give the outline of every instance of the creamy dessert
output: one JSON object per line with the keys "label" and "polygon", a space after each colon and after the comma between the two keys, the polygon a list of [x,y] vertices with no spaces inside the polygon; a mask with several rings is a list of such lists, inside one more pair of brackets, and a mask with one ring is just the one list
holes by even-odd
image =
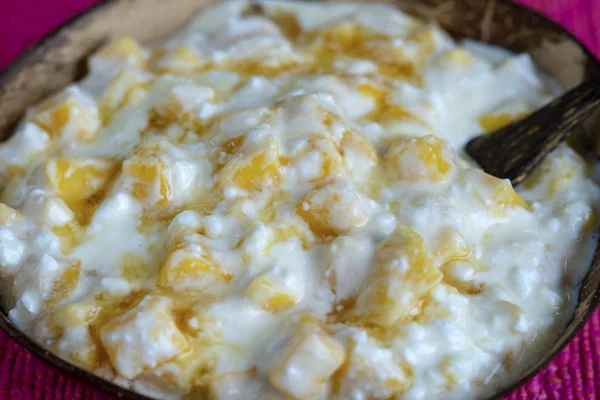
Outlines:
{"label": "creamy dessert", "polygon": [[571,314],[578,285],[591,259],[600,193],[583,158],[567,145],[560,146],[517,191],[506,181],[485,174],[461,150],[470,137],[500,127],[543,105],[561,90],[535,67],[529,57],[473,41],[456,42],[436,25],[420,22],[387,5],[231,1],[209,8],[162,45],[144,48],[129,37],[112,41],[90,58],[87,78],[29,109],[11,138],[0,146],[0,276],[10,288],[9,317],[16,325],[59,356],[120,385],[157,398],[224,399],[447,399],[483,397],[511,381],[556,336]]}

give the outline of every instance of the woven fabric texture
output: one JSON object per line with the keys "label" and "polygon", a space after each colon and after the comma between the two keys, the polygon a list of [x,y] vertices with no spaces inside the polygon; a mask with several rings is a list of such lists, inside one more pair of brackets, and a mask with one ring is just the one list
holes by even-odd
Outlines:
{"label": "woven fabric texture", "polygon": [[[600,309],[576,337],[554,360],[551,364],[522,387],[505,399],[507,400],[540,400],[545,399],[568,400],[582,399],[595,400],[600,397]],[[37,399],[42,400],[96,400],[113,398],[95,388],[66,376],[33,356],[0,331],[0,400],[16,399],[21,400]],[[30,0],[24,1],[0,0],[0,65],[0,69],[4,67],[25,48],[72,15],[99,0]],[[516,0],[521,3],[543,12],[567,27],[579,37],[600,58],[600,0]]]}

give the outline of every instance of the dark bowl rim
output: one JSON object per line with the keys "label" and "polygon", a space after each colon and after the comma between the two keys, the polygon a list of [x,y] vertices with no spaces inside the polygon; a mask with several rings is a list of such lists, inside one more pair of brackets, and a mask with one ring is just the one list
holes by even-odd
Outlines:
{"label": "dark bowl rim", "polygon": [[[0,328],[11,338],[46,364],[74,378],[84,384],[91,383],[94,387],[119,398],[134,400],[152,400],[152,398],[113,383],[81,368],[55,355],[44,348],[36,341],[22,332],[8,320],[8,315],[0,307]],[[100,1],[80,11],[67,19],[41,38],[30,45],[0,71],[0,88],[4,85],[10,78],[48,48],[54,46],[62,40],[62,34],[73,28],[85,23],[98,10],[115,5],[121,0],[100,0]],[[515,392],[536,375],[544,370],[553,359],[570,343],[600,306],[600,296],[597,290],[592,299],[592,304],[583,317],[578,321],[570,334],[566,338],[561,337],[561,345],[553,349],[550,356],[541,364],[530,370],[508,386],[491,396],[487,400],[497,399]],[[520,13],[541,19],[547,24],[561,32],[578,44],[588,59],[593,61],[600,70],[600,61],[588,47],[568,29],[546,15],[533,9],[512,0],[492,0],[504,4]],[[600,241],[596,246],[596,254],[600,253]],[[303,0],[311,2],[319,0]],[[571,323],[573,317],[568,321]]]}

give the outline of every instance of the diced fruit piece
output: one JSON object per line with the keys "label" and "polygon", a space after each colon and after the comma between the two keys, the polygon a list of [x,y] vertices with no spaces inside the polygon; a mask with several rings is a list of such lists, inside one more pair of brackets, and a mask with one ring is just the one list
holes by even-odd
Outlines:
{"label": "diced fruit piece", "polygon": [[46,301],[47,308],[50,308],[64,300],[76,289],[80,279],[81,279],[82,267],[80,260],[66,265],[61,274],[53,283],[51,291],[48,295]]}
{"label": "diced fruit piece", "polygon": [[373,167],[377,164],[378,158],[376,151],[366,139],[359,134],[353,131],[346,131],[340,143],[340,148],[343,156],[346,169],[349,170],[354,178],[361,182],[365,182],[370,178]]}
{"label": "diced fruit piece", "polygon": [[343,236],[337,238],[330,244],[328,256],[327,267],[324,277],[335,295],[337,303],[353,299],[358,293],[361,285],[368,273],[372,264],[375,251],[375,247],[371,240],[353,237]]}
{"label": "diced fruit piece", "polygon": [[351,398],[353,393],[360,393],[364,398],[375,399],[384,399],[395,398],[410,386],[411,382],[409,373],[403,365],[397,361],[393,350],[380,348],[375,341],[362,332],[363,338],[359,341],[355,341],[342,368],[336,375],[336,384],[333,392],[342,398]]}
{"label": "diced fruit piece", "polygon": [[[44,157],[51,148],[51,137],[45,130],[35,123],[27,121],[23,121],[23,123],[19,124],[13,134],[5,141],[0,144],[0,160],[2,160],[2,168],[5,169],[5,174],[11,176],[13,182],[6,182],[3,195],[5,199],[7,187],[10,183],[14,184],[17,173],[23,170]],[[11,168],[16,172],[12,173]]]}
{"label": "diced fruit piece", "polygon": [[169,250],[166,258],[162,264],[160,270],[157,284],[161,287],[167,287],[178,290],[214,290],[219,288],[232,279],[231,274],[222,270],[221,266],[214,260],[208,246],[204,241],[201,235],[197,234],[193,234],[186,237],[184,241]]}
{"label": "diced fruit piece", "polygon": [[298,20],[296,15],[292,12],[288,12],[278,9],[270,10],[266,16],[277,25],[283,35],[284,35],[291,41],[295,41],[302,31],[302,27]]}
{"label": "diced fruit piece", "polygon": [[509,179],[499,179],[480,170],[473,169],[464,177],[478,183],[476,195],[483,203],[487,207],[495,214],[499,216],[504,216],[510,209],[520,208],[531,211],[531,207],[514,189]]}
{"label": "diced fruit piece", "polygon": [[322,182],[330,178],[340,175],[344,173],[343,160],[335,144],[330,139],[318,138],[314,138],[309,141],[310,150],[318,152],[321,164],[320,169],[316,177],[311,181],[318,182]]}
{"label": "diced fruit piece", "polygon": [[164,297],[148,295],[135,307],[102,326],[100,330],[100,338],[108,354],[111,363],[119,375],[127,379],[133,379],[146,370],[153,369],[187,351],[188,347],[185,338],[178,328],[170,311],[170,300]]}
{"label": "diced fruit piece", "polygon": [[91,301],[84,301],[71,303],[55,308],[52,312],[52,317],[55,322],[64,327],[75,327],[83,325],[87,326],[93,322],[101,311],[102,306],[99,302]]}
{"label": "diced fruit piece", "polygon": [[390,102],[390,94],[389,90],[383,87],[365,83],[358,85],[358,89],[361,94],[366,97],[372,99],[373,107],[371,111],[366,117],[368,119],[387,126],[390,121],[404,121],[423,122],[416,115],[400,104],[395,104]]}
{"label": "diced fruit piece", "polygon": [[178,214],[170,223],[168,229],[168,236],[167,249],[176,249],[184,246],[187,240],[193,239],[193,235],[204,230],[204,222],[201,215],[197,212],[193,210],[187,210]]}
{"label": "diced fruit piece", "polygon": [[377,250],[373,274],[368,277],[352,311],[362,323],[372,323],[386,327],[390,326],[408,316],[442,279],[442,274],[436,266],[432,257],[426,249],[422,238],[407,226],[400,225],[380,246]]}
{"label": "diced fruit piece", "polygon": [[334,236],[349,232],[353,229],[366,223],[369,217],[369,211],[366,198],[364,198],[351,187],[338,183],[332,183],[320,189],[316,189],[311,191],[307,194],[302,202],[297,205],[296,210],[299,216],[305,220],[316,235],[325,236]]}
{"label": "diced fruit piece", "polygon": [[444,277],[443,278],[444,283],[457,289],[460,293],[468,295],[475,295],[480,293],[484,287],[483,283],[475,281],[475,277],[476,269],[468,261],[464,260],[462,261],[455,261],[444,264],[440,267],[443,272]]}
{"label": "diced fruit piece", "polygon": [[191,84],[180,84],[171,88],[160,98],[157,101],[153,108],[154,115],[150,123],[158,128],[165,127],[173,123],[193,127],[194,121],[193,110],[197,109],[204,103],[214,100],[215,93],[213,89],[207,86],[199,86]]}
{"label": "diced fruit piece", "polygon": [[467,66],[473,62],[473,57],[471,53],[467,50],[462,48],[456,48],[446,52],[443,56],[444,61],[450,62],[450,65],[455,64],[453,65],[460,66]]}
{"label": "diced fruit piece", "polygon": [[158,59],[153,67],[153,69],[162,74],[166,73],[177,74],[183,74],[195,72],[199,72],[206,64],[195,50],[189,46],[181,46],[171,52],[167,52]]}
{"label": "diced fruit piece", "polygon": [[53,138],[62,138],[66,140],[90,140],[95,138],[100,127],[100,122],[98,110],[95,101],[90,96],[78,89],[71,87],[41,103],[39,106],[34,109],[31,121],[43,129]]}
{"label": "diced fruit piece", "polygon": [[[84,369],[93,370],[98,367],[101,359],[101,351],[96,343],[92,341],[89,335],[85,336],[81,335],[76,345],[73,344],[72,340],[68,340],[67,351],[69,358],[74,360],[76,364],[81,365]],[[59,346],[61,345],[61,341],[59,339]]]}
{"label": "diced fruit piece", "polygon": [[398,179],[409,181],[428,181],[439,182],[448,180],[453,172],[454,164],[452,151],[446,142],[431,135],[417,138],[403,138],[390,147],[387,156],[388,167],[392,170]]}
{"label": "diced fruit piece", "polygon": [[0,278],[7,278],[11,279],[21,266],[26,247],[26,241],[19,237],[11,227],[14,222],[9,222],[8,224],[0,218]]}
{"label": "diced fruit piece", "polygon": [[286,395],[296,399],[309,399],[320,398],[324,393],[328,381],[335,372],[343,363],[345,356],[344,347],[336,340],[324,332],[313,329],[299,329],[289,338],[279,353],[278,358],[271,366],[268,376],[269,383]]}
{"label": "diced fruit piece", "polygon": [[63,260],[58,260],[48,254],[44,254],[40,257],[29,257],[18,273],[15,278],[13,289],[14,295],[22,303],[24,307],[31,315],[35,315],[46,308],[46,306],[55,304],[67,298],[71,292],[75,289],[78,283],[81,270],[81,266],[79,262],[74,262]]}
{"label": "diced fruit piece", "polygon": [[245,292],[246,296],[266,310],[274,312],[280,311],[291,307],[299,302],[302,298],[304,294],[304,281],[297,279],[293,279],[293,271],[286,271],[278,267],[254,279],[247,288]]}
{"label": "diced fruit piece", "polygon": [[0,226],[5,227],[10,227],[16,220],[22,216],[22,215],[19,211],[15,210],[4,203],[0,203]]}
{"label": "diced fruit piece", "polygon": [[138,103],[144,95],[145,86],[149,80],[149,75],[140,70],[132,68],[125,68],[119,72],[114,76],[101,96],[98,102],[103,122],[109,121],[117,111],[124,108],[129,105],[134,105]]}
{"label": "diced fruit piece", "polygon": [[102,309],[101,303],[89,300],[71,303],[52,309],[50,316],[50,328],[58,331],[60,336],[57,342],[57,347],[60,354],[64,354],[74,361],[78,364],[89,370],[93,370],[98,367],[104,354],[98,338],[92,331],[91,325],[100,313]]}
{"label": "diced fruit piece", "polygon": [[258,397],[262,384],[259,380],[253,378],[252,373],[243,371],[219,374],[210,378],[209,387],[209,400],[258,400]]}
{"label": "diced fruit piece", "polygon": [[107,182],[115,173],[118,167],[113,159],[88,158],[75,157],[71,158],[61,158],[51,159],[46,166],[46,175],[50,185],[56,195],[57,195],[68,204],[71,204],[88,198],[96,193],[105,186]]}
{"label": "diced fruit piece", "polygon": [[172,190],[169,170],[163,161],[160,156],[160,147],[156,148],[151,143],[137,148],[132,157],[124,161],[122,167],[123,173],[133,178],[132,193],[134,197],[141,200],[145,200],[162,205],[166,204],[172,199]]}
{"label": "diced fruit piece", "polygon": [[[210,356],[211,348],[202,345],[193,347],[190,351],[178,357],[142,374],[136,378],[137,381],[149,384],[172,396],[183,397],[190,394],[190,390],[192,386],[199,378],[203,380],[211,374],[212,367],[207,361],[215,358]],[[196,376],[198,370],[202,370],[202,375]]]}
{"label": "diced fruit piece", "polygon": [[483,115],[479,120],[479,124],[485,131],[490,132],[495,131],[504,127],[524,117],[528,114],[523,112],[515,114],[506,112],[504,113],[491,113]]}
{"label": "diced fruit piece", "polygon": [[471,253],[470,247],[463,235],[455,229],[450,227],[446,227],[438,231],[434,239],[434,244],[432,252],[437,265],[441,265],[447,262],[468,258]]}
{"label": "diced fruit piece", "polygon": [[377,154],[375,150],[371,145],[368,140],[363,137],[357,132],[351,130],[344,132],[340,145],[344,157],[359,157],[363,160],[369,163],[375,163],[377,160]]}
{"label": "diced fruit piece", "polygon": [[62,199],[52,196],[47,195],[41,191],[34,190],[27,195],[23,207],[23,211],[26,215],[34,220],[38,225],[42,225],[52,229],[59,227],[63,227],[73,222],[75,215]]}
{"label": "diced fruit piece", "polygon": [[200,157],[195,159],[186,148],[175,145],[164,139],[159,139],[139,144],[134,150],[132,155],[122,163],[123,178],[120,182],[134,197],[147,203],[163,206],[168,205],[178,207],[196,207],[200,208],[202,204],[209,204],[215,197],[200,191],[213,185],[210,175],[212,171],[212,166],[209,161]]}
{"label": "diced fruit piece", "polygon": [[224,166],[220,173],[219,180],[222,187],[233,185],[246,190],[259,190],[264,186],[272,186],[278,183],[280,178],[280,166],[278,145],[277,141],[271,139],[265,144],[259,145],[247,150],[243,148]]}
{"label": "diced fruit piece", "polygon": [[578,180],[586,174],[586,163],[584,159],[571,148],[565,145],[556,149],[554,157],[546,157],[541,164],[523,183],[523,188],[540,190],[549,197],[552,197],[559,193],[572,187],[577,184]]}
{"label": "diced fruit piece", "polygon": [[531,209],[524,199],[521,198],[516,192],[508,180],[502,180],[502,182],[496,190],[492,198],[492,203],[496,206],[498,210],[503,211],[508,208],[520,207],[529,210]]}
{"label": "diced fruit piece", "polygon": [[[275,223],[270,226],[272,229],[272,240],[267,247],[267,251],[275,244],[283,242],[295,241],[301,244],[304,249],[311,248],[315,241],[314,235],[308,226],[306,226],[299,217],[295,216],[292,220],[288,222]],[[271,219],[275,218],[274,215]],[[269,210],[272,212],[275,210]]]}
{"label": "diced fruit piece", "polygon": [[423,57],[433,52],[436,48],[437,41],[436,38],[436,33],[440,32],[439,28],[429,25],[420,25],[406,38],[410,41],[418,44],[420,48],[421,52],[421,56]]}
{"label": "diced fruit piece", "polygon": [[[295,168],[297,177],[303,180],[314,183],[321,183],[330,180],[345,173],[344,164],[344,160],[336,143],[331,137],[327,136],[312,134],[310,138],[298,149],[292,155],[291,162]],[[309,127],[303,129],[313,129],[315,128]],[[304,105],[300,103],[300,108]],[[316,109],[321,112],[319,108]]]}
{"label": "diced fruit piece", "polygon": [[131,37],[125,36],[110,42],[101,48],[93,57],[97,57],[109,59],[120,63],[124,63],[142,66],[145,59],[144,51],[140,45]]}

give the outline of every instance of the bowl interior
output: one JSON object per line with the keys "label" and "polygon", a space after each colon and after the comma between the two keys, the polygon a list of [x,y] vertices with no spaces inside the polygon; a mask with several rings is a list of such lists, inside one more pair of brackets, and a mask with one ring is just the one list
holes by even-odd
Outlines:
{"label": "bowl interior", "polygon": [[[143,42],[151,42],[165,37],[183,25],[193,14],[214,1],[212,0],[106,0],[69,22],[32,47],[0,76],[0,139],[7,138],[18,120],[28,106],[83,76],[86,70],[85,61],[87,56],[110,38],[128,34]],[[517,52],[528,52],[542,69],[556,79],[567,89],[575,86],[592,74],[600,71],[600,65],[587,49],[565,30],[545,17],[504,0],[384,0],[413,15],[437,22],[456,37],[466,37],[502,46]],[[509,392],[524,382],[547,363],[570,339],[582,326],[600,303],[600,249],[596,249],[592,265],[583,281],[575,312],[566,329],[544,356],[526,370],[520,379],[497,395]],[[114,385],[59,359],[18,331],[10,322],[3,310],[0,314],[0,327],[39,357],[76,376],[92,382],[107,391],[125,398],[140,399],[144,397]],[[581,149],[585,154],[600,154],[600,147],[596,132],[600,132],[600,118],[593,118],[576,132]],[[0,285],[0,297],[5,290],[5,285]]]}

